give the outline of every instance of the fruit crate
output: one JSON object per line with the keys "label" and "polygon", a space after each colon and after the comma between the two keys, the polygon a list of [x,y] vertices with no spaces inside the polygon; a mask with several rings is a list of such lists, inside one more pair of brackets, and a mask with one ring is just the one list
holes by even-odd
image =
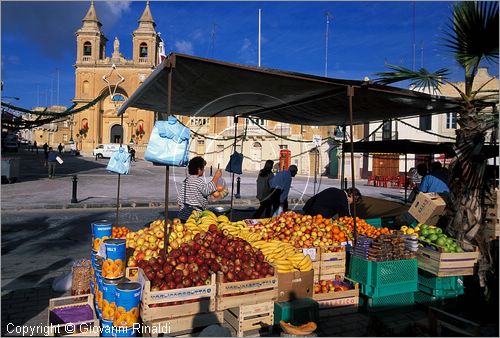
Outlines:
{"label": "fruit crate", "polygon": [[[459,291],[464,289],[463,282],[463,277],[461,276],[437,277],[426,271],[419,269],[418,280],[418,284],[434,290],[442,290]],[[432,292],[429,293],[433,294]]]}
{"label": "fruit crate", "polygon": [[321,248],[320,261],[320,280],[322,275],[338,274],[345,275],[346,265],[346,252],[344,247],[342,251],[336,252],[331,252],[327,251],[332,247],[325,247]]}
{"label": "fruit crate", "polygon": [[[129,267],[126,271],[126,277],[133,281],[139,282],[143,287],[142,293],[140,314],[143,321],[150,321],[162,319],[172,319],[182,316],[186,316],[211,312],[215,311],[216,297],[216,279],[213,273],[211,277],[211,283],[208,285],[159,291],[152,291],[150,282],[141,268]],[[165,306],[158,306],[163,303],[171,303]],[[188,302],[183,304],[178,304],[182,302]]]}
{"label": "fruit crate", "polygon": [[378,297],[369,297],[367,301],[367,311],[382,311],[401,307],[412,306],[415,304],[415,292],[410,292],[408,293],[403,293],[386,296]]}
{"label": "fruit crate", "polygon": [[250,336],[248,335],[254,336],[263,333],[269,333],[274,323],[274,301],[270,301],[257,304],[249,305],[243,305],[239,307],[231,308],[224,311],[224,320],[235,332],[237,337]]}
{"label": "fruit crate", "polygon": [[275,276],[245,281],[235,282],[222,282],[223,275],[220,271],[217,275],[216,284],[217,288],[216,295],[216,310],[220,311],[244,305],[252,305],[270,301],[276,301],[278,298],[278,276],[275,268],[274,275]]}
{"label": "fruit crate", "polygon": [[359,283],[377,288],[378,287],[386,287],[395,285],[399,285],[403,283],[417,283],[418,279],[417,259],[387,261],[377,262],[368,260],[352,255],[351,256],[350,261],[349,278]]}
{"label": "fruit crate", "polygon": [[[85,295],[71,296],[67,297],[53,298],[49,300],[47,319],[48,327],[49,329],[48,336],[99,336],[99,320],[96,316],[94,305],[94,299],[91,293]],[[89,307],[93,317],[92,319],[72,323],[71,328],[75,330],[70,331],[66,330],[69,326],[67,324],[58,324],[54,323],[55,319],[55,315],[51,312],[57,309],[82,307],[87,306]]]}
{"label": "fruit crate", "polygon": [[223,324],[223,320],[224,316],[222,311],[217,312],[203,313],[193,315],[167,319],[159,319],[147,321],[144,321],[141,328],[143,337],[148,337],[169,336],[178,337],[183,336],[210,325],[219,324]]}
{"label": "fruit crate", "polygon": [[356,282],[344,276],[342,282],[350,285],[353,289],[342,291],[335,291],[324,293],[313,293],[313,299],[318,302],[319,308],[319,313],[320,317],[328,317],[337,315],[353,313],[358,311],[359,299],[359,283]]}
{"label": "fruit crate", "polygon": [[419,268],[439,277],[458,276],[466,276],[474,274],[474,267],[478,259],[479,254],[478,247],[471,245],[472,251],[468,252],[454,253],[439,252],[444,250],[438,246],[434,246],[435,250],[430,248],[420,247],[417,252],[417,259]]}

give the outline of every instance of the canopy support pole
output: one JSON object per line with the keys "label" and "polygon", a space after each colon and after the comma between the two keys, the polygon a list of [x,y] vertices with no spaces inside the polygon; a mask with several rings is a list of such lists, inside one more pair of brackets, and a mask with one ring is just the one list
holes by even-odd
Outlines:
{"label": "canopy support pole", "polygon": [[[234,192],[234,180],[235,176],[234,172],[232,172],[232,176],[231,193],[230,215],[230,219],[231,221],[233,220],[232,215],[233,217],[233,212]],[[237,133],[238,117],[236,116],[234,116],[234,134],[233,151],[233,155],[236,151]],[[231,167],[231,171],[233,171]],[[243,148],[242,151],[243,153]]]}
{"label": "canopy support pole", "polygon": [[[350,150],[351,156],[351,174],[352,188],[355,189],[355,166],[354,161],[353,130],[353,105],[354,87],[350,85],[347,88],[347,93],[349,100],[349,106],[350,128],[350,136],[351,152]],[[352,204],[353,214],[354,238],[353,245],[355,245],[357,241],[358,234],[357,230],[356,213],[356,203],[354,200]]]}
{"label": "canopy support pole", "polygon": [[[118,174],[117,194],[116,211],[115,224],[118,228],[119,226],[119,219],[120,195],[121,175],[122,174]],[[122,130],[122,136],[120,139],[120,148],[122,147],[123,143],[124,134],[123,121],[123,113],[121,116],[120,123]]]}
{"label": "canopy support pole", "polygon": [[345,169],[345,155],[344,146],[346,142],[346,127],[345,123],[342,127],[343,131],[342,150],[342,165],[341,172],[340,189],[343,190],[344,188]]}
{"label": "canopy support pole", "polygon": [[405,153],[405,176],[403,182],[405,189],[405,206],[407,202],[407,189],[408,183],[407,185],[408,177],[407,160],[407,153]]}
{"label": "canopy support pole", "polygon": [[[165,218],[164,229],[164,244],[165,256],[168,256],[169,239],[170,231],[170,223],[168,218],[169,206],[168,208],[169,186],[169,165],[166,165],[165,180],[165,190],[164,213]],[[172,97],[172,81],[173,63],[171,60],[170,63],[168,72],[167,97],[167,116],[171,115]]]}

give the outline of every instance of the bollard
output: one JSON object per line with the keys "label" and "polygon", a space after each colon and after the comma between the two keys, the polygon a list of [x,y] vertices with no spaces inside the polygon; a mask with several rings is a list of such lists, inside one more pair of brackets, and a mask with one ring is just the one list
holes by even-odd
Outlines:
{"label": "bollard", "polygon": [[77,196],[77,183],[78,179],[76,175],[73,175],[72,182],[73,182],[72,191],[72,196],[71,203],[78,203]]}
{"label": "bollard", "polygon": [[348,185],[348,179],[346,178],[344,178],[344,184],[345,188],[343,189],[347,189]]}
{"label": "bollard", "polygon": [[212,170],[213,168],[211,164],[210,169],[210,176],[213,176]]}
{"label": "bollard", "polygon": [[98,158],[98,154],[95,155],[95,159],[97,162]]}
{"label": "bollard", "polygon": [[235,197],[236,199],[240,199],[241,198],[240,191],[240,185],[241,179],[238,175],[237,179],[236,192]]}

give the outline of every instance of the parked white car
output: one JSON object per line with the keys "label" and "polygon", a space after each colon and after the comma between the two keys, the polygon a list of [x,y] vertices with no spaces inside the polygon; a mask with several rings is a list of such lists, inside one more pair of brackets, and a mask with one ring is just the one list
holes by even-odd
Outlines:
{"label": "parked white car", "polygon": [[[93,156],[97,156],[97,158],[110,158],[113,152],[118,150],[120,148],[120,144],[116,143],[111,143],[109,144],[99,144],[98,147],[93,150]],[[121,146],[126,147],[127,152],[128,150],[128,145],[123,145]]]}

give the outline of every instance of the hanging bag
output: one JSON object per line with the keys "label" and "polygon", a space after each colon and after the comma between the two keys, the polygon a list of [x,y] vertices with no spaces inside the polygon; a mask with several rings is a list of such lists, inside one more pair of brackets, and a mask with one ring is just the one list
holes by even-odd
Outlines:
{"label": "hanging bag", "polygon": [[243,154],[239,153],[235,151],[230,157],[230,160],[225,169],[225,171],[232,173],[238,174],[242,174],[242,168]]}
{"label": "hanging bag", "polygon": [[155,125],[152,131],[150,139],[144,156],[145,160],[158,164],[183,167],[187,165],[189,160],[189,148],[190,130],[184,126],[173,116],[169,116],[166,121],[156,121]]}
{"label": "hanging bag", "polygon": [[130,155],[126,149],[126,146],[121,146],[118,150],[113,152],[106,168],[106,170],[116,173],[121,174],[125,174],[125,175],[129,173],[130,165]]}

